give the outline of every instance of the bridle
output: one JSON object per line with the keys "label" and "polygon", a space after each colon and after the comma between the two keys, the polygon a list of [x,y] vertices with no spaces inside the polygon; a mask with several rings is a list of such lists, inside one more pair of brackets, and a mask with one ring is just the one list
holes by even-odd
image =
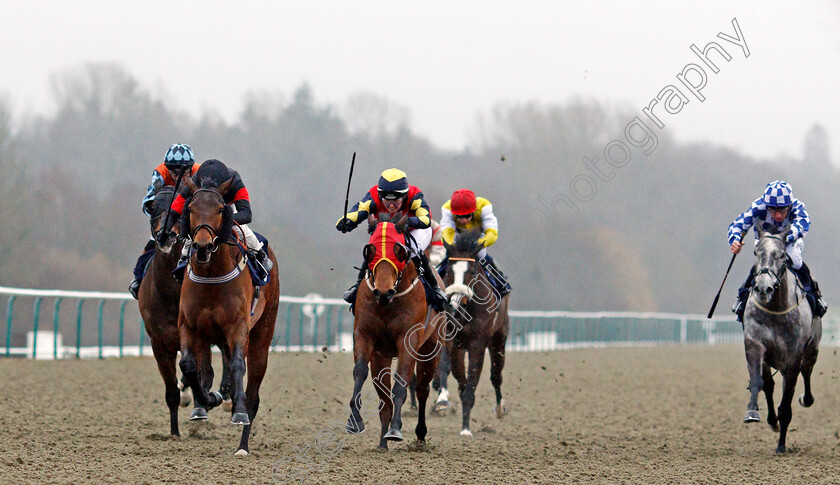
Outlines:
{"label": "bridle", "polygon": [[[207,223],[202,223],[191,230],[191,238],[192,242],[191,246],[193,250],[197,250],[196,241],[195,243],[197,233],[202,230],[207,230],[210,234],[212,238],[212,243],[211,241],[212,248],[208,250],[211,254],[216,252],[220,246],[218,233],[216,229]],[[224,198],[216,190],[203,188],[197,190],[193,193],[193,197],[201,192],[206,192],[215,194],[224,207]]]}
{"label": "bridle", "polygon": [[[419,272],[409,287],[397,294],[396,291],[400,284],[405,270],[408,265],[406,264],[398,273],[394,285],[388,290],[385,292],[395,291],[393,298],[401,297],[411,291],[415,287],[418,282],[420,277]],[[365,281],[372,293],[375,289],[371,282],[371,276],[374,276],[374,272],[368,269]]]}

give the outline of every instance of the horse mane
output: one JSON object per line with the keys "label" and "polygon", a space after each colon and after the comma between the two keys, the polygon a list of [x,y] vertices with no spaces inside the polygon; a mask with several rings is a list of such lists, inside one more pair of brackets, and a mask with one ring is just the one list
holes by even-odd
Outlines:
{"label": "horse mane", "polygon": [[[233,236],[233,226],[234,222],[233,217],[234,214],[233,209],[230,205],[225,204],[222,214],[222,224],[217,234],[221,242],[228,242]],[[185,202],[183,211],[180,219],[181,227],[181,234],[187,235],[191,235],[190,211],[189,207],[193,197],[192,196]],[[200,186],[201,189],[215,189],[218,185],[210,177],[203,177]]]}
{"label": "horse mane", "polygon": [[460,232],[454,237],[453,246],[456,251],[466,253],[477,253],[478,240],[482,237],[483,233],[473,228],[472,230]]}

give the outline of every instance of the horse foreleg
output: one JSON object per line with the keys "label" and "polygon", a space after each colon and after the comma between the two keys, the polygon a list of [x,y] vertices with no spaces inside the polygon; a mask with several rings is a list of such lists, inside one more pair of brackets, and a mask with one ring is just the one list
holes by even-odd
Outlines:
{"label": "horse foreleg", "polygon": [[498,419],[502,419],[507,411],[501,391],[502,379],[502,373],[505,363],[505,347],[507,335],[500,329],[492,338],[490,349],[490,357],[491,363],[490,376],[491,382],[494,388],[496,400],[495,414]]}
{"label": "horse foreleg", "polygon": [[785,443],[786,435],[792,417],[792,410],[791,405],[795,391],[795,386],[800,370],[798,366],[791,366],[786,368],[783,374],[783,391],[781,401],[778,410],[778,415],[780,426],[780,431],[778,445],[775,453],[786,453]]}
{"label": "horse foreleg", "polygon": [[196,403],[206,409],[211,409],[219,405],[222,401],[221,396],[217,393],[208,393],[201,385],[198,363],[203,356],[203,352],[210,352],[209,345],[197,339],[192,330],[186,323],[181,315],[179,318],[179,337],[182,355],[179,364],[181,370],[183,375],[183,381],[191,388]]}
{"label": "horse foreleg", "polygon": [[767,403],[767,422],[774,431],[779,431],[778,420],[774,404],[774,399],[773,397],[775,385],[772,375],[772,369],[765,362],[762,366],[763,389]]}
{"label": "horse foreleg", "polygon": [[351,412],[345,430],[351,434],[362,433],[365,429],[364,421],[360,413],[362,404],[361,393],[363,385],[368,375],[368,364],[371,358],[372,350],[372,345],[368,338],[359,332],[354,332],[354,366],[353,370],[354,384],[354,388],[350,403]]}
{"label": "horse foreleg", "polygon": [[246,370],[246,365],[244,357],[244,349],[246,342],[246,337],[240,334],[243,330],[247,333],[247,327],[244,321],[237,325],[237,330],[232,333],[228,338],[228,345],[231,350],[231,356],[229,364],[231,377],[231,397],[233,406],[232,413],[231,424],[247,426],[250,422],[246,400],[246,393],[244,389],[243,383]]}
{"label": "horse foreleg", "polygon": [[748,410],[744,418],[744,422],[759,422],[760,418],[757,401],[759,392],[763,387],[763,383],[761,375],[761,367],[765,349],[761,344],[751,339],[745,338],[745,351],[749,375],[749,383],[750,399],[748,405]]}
{"label": "horse foreleg", "polygon": [[394,380],[392,394],[394,411],[392,416],[389,430],[385,435],[385,439],[395,441],[402,441],[403,437],[401,431],[402,424],[401,415],[401,410],[407,396],[407,385],[414,372],[416,361],[412,354],[407,351],[406,345],[413,345],[413,348],[417,348],[417,339],[413,338],[408,342],[401,338],[397,343],[398,355],[397,371]]}
{"label": "horse foreleg", "polygon": [[161,339],[153,339],[151,343],[158,368],[164,382],[165,388],[165,399],[169,410],[170,418],[170,432],[172,437],[176,438],[180,437],[178,423],[178,408],[181,400],[176,373],[175,361],[176,355],[168,350]]}
{"label": "horse foreleg", "polygon": [[470,414],[475,402],[475,391],[480,378],[484,360],[486,347],[486,342],[482,341],[472,342],[469,351],[469,367],[466,385],[461,394],[461,399],[463,407],[462,412],[462,429],[460,433],[461,436],[473,436],[469,428]]}
{"label": "horse foreleg", "polygon": [[[239,456],[244,456],[249,454],[249,439],[251,428],[258,411],[260,403],[259,390],[267,368],[268,352],[268,345],[257,345],[257,342],[262,342],[265,335],[269,330],[267,325],[265,329],[257,331],[257,327],[252,329],[249,339],[249,343],[247,357],[247,387],[245,392],[246,396],[246,405],[249,423],[243,426],[240,442],[236,455]],[[268,338],[270,343],[270,335]]]}
{"label": "horse foreleg", "polygon": [[[429,384],[434,377],[441,357],[439,352],[432,359],[425,361],[418,361],[416,365],[418,406],[418,420],[415,432],[419,443],[425,443],[425,438],[427,431],[425,415],[426,411],[426,405],[430,391]],[[421,355],[430,355],[434,350],[434,342],[430,339],[426,345],[427,348],[421,350]]]}
{"label": "horse foreleg", "polygon": [[[199,379],[204,390],[209,393],[212,387],[212,383],[214,378],[214,372],[212,368],[211,352],[202,352],[202,358],[198,360],[198,365]],[[196,404],[190,416],[190,420],[202,420],[207,419],[207,408],[197,403]]]}
{"label": "horse foreleg", "polygon": [[378,448],[386,450],[388,449],[387,441],[385,435],[388,429],[393,413],[393,404],[391,394],[391,359],[383,356],[378,353],[374,353],[371,359],[370,366],[373,383],[379,397],[379,405],[378,405],[381,428]]}

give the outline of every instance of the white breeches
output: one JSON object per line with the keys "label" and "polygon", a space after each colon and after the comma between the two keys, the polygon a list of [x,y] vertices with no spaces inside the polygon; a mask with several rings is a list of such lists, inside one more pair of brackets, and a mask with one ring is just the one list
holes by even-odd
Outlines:
{"label": "white breeches", "polygon": [[794,243],[787,245],[786,250],[792,261],[793,268],[798,270],[802,267],[803,263],[802,251],[804,247],[804,242],[802,238],[798,238]]}
{"label": "white breeches", "polygon": [[410,248],[414,254],[418,254],[424,251],[429,245],[431,241],[433,232],[431,227],[423,229],[413,229],[408,232],[414,240],[415,243],[409,242]]}

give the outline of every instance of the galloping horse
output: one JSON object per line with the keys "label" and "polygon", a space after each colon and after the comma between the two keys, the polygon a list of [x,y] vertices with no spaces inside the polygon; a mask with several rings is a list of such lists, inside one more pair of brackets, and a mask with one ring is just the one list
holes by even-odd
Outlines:
{"label": "galloping horse", "polygon": [[[786,433],[792,417],[791,405],[798,375],[802,373],[805,390],[799,401],[802,406],[809,407],[814,401],[810,384],[811,373],[816,362],[821,334],[821,319],[813,316],[805,295],[794,274],[788,268],[785,239],[788,232],[779,235],[760,232],[755,252],[756,258],[755,264],[756,276],[744,313],[744,341],[750,379],[749,383],[750,399],[744,422],[760,422],[757,400],[760,389],[764,391],[768,407],[767,423],[775,430],[780,431],[776,453],[784,453]],[[770,367],[780,370],[783,377],[783,392],[777,415],[774,411],[773,397],[774,385]]]}
{"label": "galloping horse", "polygon": [[[395,224],[381,221],[374,228],[370,243],[364,247],[363,256],[369,271],[359,288],[356,301],[354,327],[354,391],[350,403],[351,413],[346,428],[349,433],[361,433],[365,427],[360,411],[362,386],[368,376],[368,363],[379,398],[379,413],[381,424],[379,448],[388,450],[388,441],[403,441],[401,409],[406,399],[406,386],[416,371],[417,394],[419,401],[418,423],[415,430],[418,442],[423,443],[427,432],[425,421],[425,406],[429,393],[429,384],[435,374],[440,346],[436,319],[427,322],[428,313],[424,290],[416,267],[410,259],[409,249],[405,245],[404,226],[406,218]],[[393,357],[398,359],[395,381],[391,391],[391,364]]]}
{"label": "galloping horse", "polygon": [[[170,273],[176,265],[181,250],[182,242],[175,237],[176,233],[170,233],[162,245],[156,243],[155,253],[138,291],[138,299],[139,307],[146,331],[150,338],[153,353],[165,385],[165,400],[170,412],[170,431],[172,437],[179,437],[177,414],[178,405],[185,407],[191,402],[190,393],[185,389],[179,390],[176,374],[175,360],[179,349],[179,342],[177,322],[180,286]],[[162,220],[174,196],[174,189],[166,185],[156,193],[152,208],[152,216],[150,221],[152,236],[161,230]],[[225,364],[220,392],[226,399],[229,394],[229,377]]]}
{"label": "galloping horse", "polygon": [[[189,383],[197,404],[209,409],[218,406],[222,400],[218,393],[207,393],[212,382],[210,345],[215,344],[230,352],[229,368],[231,376],[232,412],[232,424],[244,426],[237,455],[247,455],[250,429],[259,407],[259,389],[266,370],[269,347],[274,332],[276,316],[279,304],[279,288],[276,259],[272,250],[266,247],[266,252],[274,263],[269,284],[256,291],[245,265],[245,256],[238,246],[233,228],[233,209],[225,204],[223,199],[233,179],[228,180],[217,187],[198,186],[188,177],[187,184],[193,194],[182,217],[182,231],[191,234],[192,252],[181,292],[178,322],[182,357],[180,363],[185,382]],[[243,377],[246,371],[247,358],[247,389],[243,390]]]}
{"label": "galloping horse", "polygon": [[[485,350],[489,348],[491,364],[490,378],[495,390],[496,400],[495,415],[500,420],[507,411],[501,392],[502,376],[505,360],[505,347],[510,328],[508,309],[508,295],[499,298],[476,258],[483,246],[476,242],[482,234],[474,230],[457,234],[453,245],[445,244],[449,258],[449,265],[444,278],[446,292],[458,330],[451,342],[450,361],[452,372],[458,382],[460,398],[462,403],[462,436],[472,436],[469,426],[470,414],[475,402],[475,390],[481,374],[485,355]],[[446,385],[447,376],[444,369],[439,373],[441,396],[448,396]],[[469,351],[469,363],[468,374],[465,370],[464,356]]]}

